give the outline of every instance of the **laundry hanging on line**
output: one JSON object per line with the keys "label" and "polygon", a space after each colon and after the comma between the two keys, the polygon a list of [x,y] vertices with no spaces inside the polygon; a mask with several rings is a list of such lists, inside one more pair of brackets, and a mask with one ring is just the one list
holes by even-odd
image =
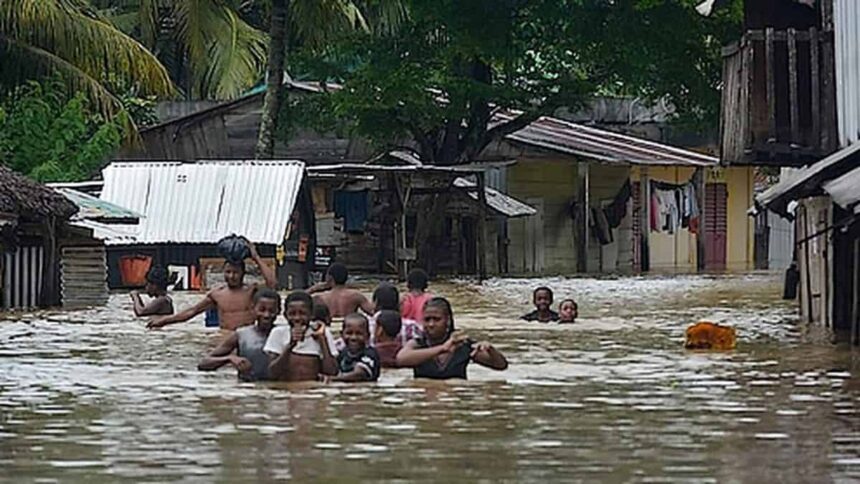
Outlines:
{"label": "laundry hanging on line", "polygon": [[681,185],[676,185],[651,180],[651,207],[650,225],[653,232],[662,232],[673,234],[682,228],[686,228],[693,234],[698,233],[698,220],[700,213],[696,188],[692,181]]}

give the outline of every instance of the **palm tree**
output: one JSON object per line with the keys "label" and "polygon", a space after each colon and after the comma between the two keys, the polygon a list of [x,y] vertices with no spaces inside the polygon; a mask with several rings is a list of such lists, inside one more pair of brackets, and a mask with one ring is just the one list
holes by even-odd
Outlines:
{"label": "palm tree", "polygon": [[143,95],[169,96],[174,90],[168,74],[163,65],[142,45],[115,27],[84,0],[1,0],[0,8],[0,89],[8,91],[27,80],[56,74],[72,92],[84,92],[99,110],[110,117],[122,111],[121,103],[108,86],[109,81],[118,80],[128,85],[136,86]]}
{"label": "palm tree", "polygon": [[187,97],[193,99],[229,99],[237,97],[259,82],[266,64],[266,35],[249,21],[250,17],[263,15],[259,2],[234,0],[94,0],[94,4],[121,29],[137,38],[158,56],[167,67],[176,84],[182,87]]}

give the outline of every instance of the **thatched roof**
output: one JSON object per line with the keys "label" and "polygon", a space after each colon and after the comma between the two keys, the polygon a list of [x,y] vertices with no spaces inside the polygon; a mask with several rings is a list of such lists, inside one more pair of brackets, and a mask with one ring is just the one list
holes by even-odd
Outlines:
{"label": "thatched roof", "polygon": [[52,189],[13,171],[4,166],[0,165],[0,212],[11,213],[33,219],[38,219],[53,216],[63,219],[69,218],[77,212],[77,207],[65,197]]}

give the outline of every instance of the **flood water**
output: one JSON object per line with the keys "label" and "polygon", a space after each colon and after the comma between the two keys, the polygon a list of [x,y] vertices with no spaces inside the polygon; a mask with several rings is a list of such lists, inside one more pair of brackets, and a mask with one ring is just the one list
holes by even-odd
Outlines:
{"label": "flood water", "polygon": [[[470,365],[470,381],[414,382],[408,370],[385,371],[378,384],[289,386],[239,383],[229,367],[214,373],[197,373],[196,362],[218,340],[218,330],[204,330],[202,320],[151,333],[131,317],[127,295],[115,295],[107,308],[80,312],[16,316],[0,321],[0,478],[8,481],[63,480],[118,481],[265,481],[279,479],[342,481],[403,480],[465,481],[740,482],[823,482],[860,480],[860,361],[856,352],[836,346],[795,320],[795,302],[782,302],[779,277],[760,274],[745,276],[601,279],[493,280],[482,285],[440,282],[431,289],[453,300],[457,323],[475,339],[491,341],[509,357],[510,369],[500,373]],[[542,283],[554,287],[557,299],[572,294],[579,302],[581,319],[575,325],[559,326],[520,322],[514,318],[528,309],[532,286]],[[687,352],[681,347],[685,326],[700,319],[731,324],[739,330],[738,350],[721,353]],[[179,309],[196,300],[199,295],[177,295]]]}

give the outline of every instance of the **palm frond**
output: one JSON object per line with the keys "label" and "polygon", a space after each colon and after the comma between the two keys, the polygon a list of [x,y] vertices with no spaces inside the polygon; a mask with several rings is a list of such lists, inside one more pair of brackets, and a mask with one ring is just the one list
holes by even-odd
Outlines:
{"label": "palm frond", "polygon": [[0,35],[24,45],[32,46],[66,62],[93,79],[100,79],[107,75],[114,75],[139,86],[143,93],[164,96],[173,95],[174,89],[167,72],[157,58],[142,45],[122,32],[91,8],[84,9],[81,2],[74,0],[4,0],[0,5]]}
{"label": "palm frond", "polygon": [[222,99],[231,98],[253,86],[259,80],[265,67],[267,42],[265,35],[243,22],[235,12],[228,8],[224,8],[222,12],[225,28],[216,30],[216,33],[224,33],[220,36],[215,36],[215,40],[210,44],[210,63],[206,76],[206,84],[212,94],[217,98]]}
{"label": "palm frond", "polygon": [[235,97],[254,85],[262,75],[265,67],[266,36],[243,21],[236,12],[228,5],[208,0],[183,0],[175,2],[174,6],[177,23],[178,40],[186,52],[192,75],[192,96],[225,99]]}
{"label": "palm frond", "polygon": [[123,127],[128,141],[135,142],[138,138],[137,129],[130,117],[125,114],[122,102],[96,79],[66,60],[40,48],[0,35],[0,58],[5,59],[4,67],[0,72],[0,86],[12,86],[19,85],[26,80],[57,75],[74,92],[83,92],[96,109],[107,118],[118,120]]}
{"label": "palm frond", "polygon": [[320,47],[325,45],[327,41],[340,32],[356,29],[368,31],[368,25],[364,15],[355,2],[348,0],[292,0],[289,14],[291,26],[296,35],[304,43],[312,47]]}

